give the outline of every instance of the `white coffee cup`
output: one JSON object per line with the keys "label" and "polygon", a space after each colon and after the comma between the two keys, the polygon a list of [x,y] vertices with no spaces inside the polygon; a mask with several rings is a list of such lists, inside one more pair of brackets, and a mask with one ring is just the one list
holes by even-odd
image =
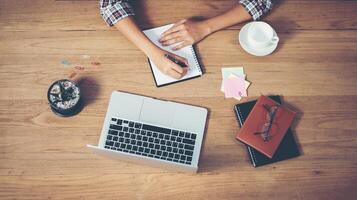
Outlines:
{"label": "white coffee cup", "polygon": [[279,42],[279,39],[274,30],[270,25],[264,22],[258,21],[260,22],[252,22],[247,31],[248,39],[249,46],[256,49],[260,49],[268,46],[272,44],[275,44]]}

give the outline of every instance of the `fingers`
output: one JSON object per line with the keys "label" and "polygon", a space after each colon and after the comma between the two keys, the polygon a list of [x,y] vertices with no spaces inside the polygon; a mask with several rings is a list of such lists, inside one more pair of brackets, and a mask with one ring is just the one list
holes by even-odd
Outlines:
{"label": "fingers", "polygon": [[167,74],[174,78],[179,79],[183,77],[185,74],[186,76],[187,70],[188,72],[188,67],[185,67],[183,68],[175,64],[173,65],[172,65],[170,70],[166,71],[169,73]]}
{"label": "fingers", "polygon": [[177,74],[175,75],[179,74],[179,77],[175,76],[173,77],[179,79],[180,78],[184,76],[187,72],[188,71],[188,67],[182,67],[176,64],[172,64],[171,66],[171,70],[175,72],[176,73],[171,73],[173,74]]}
{"label": "fingers", "polygon": [[175,50],[175,51],[187,46],[192,44],[192,43],[188,41],[184,41],[180,43],[171,49]]}
{"label": "fingers", "polygon": [[188,67],[189,66],[188,61],[187,59],[179,56],[175,54],[170,54],[171,56],[183,63]]}
{"label": "fingers", "polygon": [[165,36],[160,39],[161,44],[165,46],[166,46],[177,43],[182,41],[181,33],[180,32],[176,32]]}
{"label": "fingers", "polygon": [[[176,45],[171,49],[176,50],[178,50],[189,45],[191,45],[195,43],[196,39],[194,39],[196,35],[195,34],[198,29],[198,27],[195,28],[196,27],[188,22],[190,21],[185,20],[181,20],[178,22],[172,27],[161,35],[159,42],[164,46]],[[188,30],[188,26],[194,26],[193,27],[193,28],[191,27],[191,31]]]}
{"label": "fingers", "polygon": [[167,69],[166,67],[165,74],[166,74],[176,79],[180,79],[182,77],[187,73],[188,67],[186,67],[182,68],[182,67],[170,61],[171,63],[168,67]]}
{"label": "fingers", "polygon": [[181,67],[177,65],[173,65],[172,67],[171,65],[171,69],[172,69],[177,72],[181,75],[183,75],[185,71],[184,68]]}
{"label": "fingers", "polygon": [[162,32],[161,37],[160,42],[161,40],[161,39],[173,33],[180,31],[182,28],[183,30],[183,26],[181,25],[177,25],[179,26],[174,26],[169,29],[163,33]]}
{"label": "fingers", "polygon": [[170,68],[166,71],[166,74],[172,77],[172,78],[179,79],[182,77],[182,74],[181,74],[174,70]]}
{"label": "fingers", "polygon": [[174,38],[167,41],[162,43],[163,46],[168,46],[179,43],[182,43],[183,39],[184,38]]}
{"label": "fingers", "polygon": [[183,19],[179,21],[174,24],[174,26],[177,26],[186,22],[186,19]]}
{"label": "fingers", "polygon": [[161,36],[169,34],[173,32],[175,32],[181,29],[177,27],[186,22],[186,19],[182,19],[184,20],[181,20],[177,22],[169,29],[160,35],[163,35]]}

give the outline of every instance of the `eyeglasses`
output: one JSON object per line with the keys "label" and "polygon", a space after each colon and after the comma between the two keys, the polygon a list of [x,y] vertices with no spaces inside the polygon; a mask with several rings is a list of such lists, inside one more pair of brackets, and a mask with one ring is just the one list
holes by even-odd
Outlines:
{"label": "eyeglasses", "polygon": [[266,142],[270,140],[272,136],[270,132],[272,127],[275,115],[279,107],[279,105],[270,106],[265,104],[263,104],[263,106],[267,112],[266,119],[266,121],[263,126],[261,130],[261,132],[257,132],[253,134],[256,135],[261,135],[262,139],[263,137],[264,142]]}

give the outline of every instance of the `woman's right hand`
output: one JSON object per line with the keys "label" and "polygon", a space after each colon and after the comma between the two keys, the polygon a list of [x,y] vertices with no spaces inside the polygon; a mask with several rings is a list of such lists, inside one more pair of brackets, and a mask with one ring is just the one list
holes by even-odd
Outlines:
{"label": "woman's right hand", "polygon": [[[152,54],[152,55],[148,57],[153,61],[160,71],[169,76],[173,78],[178,79],[182,78],[187,72],[189,68],[188,67],[188,63],[187,59],[181,57],[170,53],[160,49],[157,50],[157,51]],[[186,64],[186,67],[181,67],[180,65],[176,64],[164,55],[168,54],[181,62]]]}

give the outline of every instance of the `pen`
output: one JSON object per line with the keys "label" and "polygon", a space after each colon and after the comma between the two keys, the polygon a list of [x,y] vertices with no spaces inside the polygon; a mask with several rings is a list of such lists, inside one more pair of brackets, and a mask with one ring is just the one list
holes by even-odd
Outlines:
{"label": "pen", "polygon": [[166,55],[164,56],[173,62],[183,68],[186,67],[188,67],[186,64],[180,61],[172,56],[168,54],[164,54]]}

